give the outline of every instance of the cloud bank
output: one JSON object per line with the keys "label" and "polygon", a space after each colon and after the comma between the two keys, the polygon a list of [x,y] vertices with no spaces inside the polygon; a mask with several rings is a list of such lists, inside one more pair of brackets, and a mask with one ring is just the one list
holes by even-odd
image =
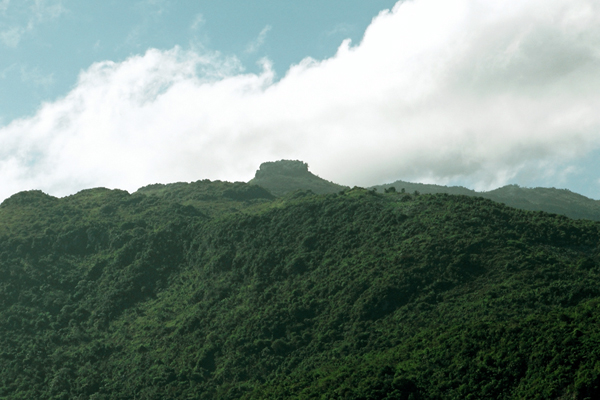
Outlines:
{"label": "cloud bank", "polygon": [[204,179],[248,180],[261,162],[285,158],[305,160],[318,175],[346,185],[371,185],[399,179],[450,180],[462,179],[482,188],[502,184],[525,168],[539,168],[579,157],[600,146],[600,14],[600,3],[594,0],[416,0],[403,2],[375,17],[358,46],[345,40],[334,57],[320,61],[307,59],[289,69],[285,76],[277,81],[267,61],[261,74],[244,74],[237,60],[178,48],[167,51],[151,50],[120,63],[101,62],[81,73],[77,86],[61,100],[43,105],[34,117],[14,121],[0,129],[0,199],[22,190],[37,188],[55,195],[68,195],[86,187],[103,186],[132,190],[150,183]]}

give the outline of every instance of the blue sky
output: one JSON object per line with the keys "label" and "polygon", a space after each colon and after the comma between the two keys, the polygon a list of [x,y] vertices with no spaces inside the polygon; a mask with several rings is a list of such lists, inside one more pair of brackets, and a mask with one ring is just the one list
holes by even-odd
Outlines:
{"label": "blue sky", "polygon": [[402,180],[462,185],[484,191],[509,183],[566,188],[600,200],[600,7],[595,0],[524,0],[512,3],[501,0],[323,1],[262,1],[258,2],[142,0],[138,1],[0,0],[0,200],[20,190],[39,189],[60,197],[95,185],[133,190],[149,183],[205,179],[249,180],[261,162],[282,159],[304,159],[319,176],[344,184],[365,186]]}
{"label": "blue sky", "polygon": [[152,48],[167,50],[177,46],[185,48],[212,50],[237,57],[246,71],[258,72],[257,62],[266,56],[274,63],[273,67],[280,75],[307,56],[322,59],[333,56],[343,40],[347,38],[359,41],[370,22],[381,10],[392,7],[396,2],[389,0],[357,1],[308,0],[303,2],[275,1],[242,2],[230,0],[210,1],[179,0],[175,1],[158,0],[148,1],[0,0],[0,121],[7,122],[12,119],[34,114],[43,101],[51,101],[66,94],[76,83],[79,72],[88,68],[92,63],[107,60],[118,62]]}

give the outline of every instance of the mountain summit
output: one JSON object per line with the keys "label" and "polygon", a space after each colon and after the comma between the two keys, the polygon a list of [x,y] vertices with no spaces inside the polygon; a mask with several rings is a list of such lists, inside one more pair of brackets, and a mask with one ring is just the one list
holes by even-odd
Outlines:
{"label": "mountain summit", "polygon": [[315,175],[308,170],[308,164],[298,160],[278,160],[280,161],[262,163],[256,173],[254,178],[248,183],[260,186],[267,189],[276,196],[281,196],[289,192],[296,190],[310,190],[317,194],[335,193],[347,188],[345,187],[323,179]]}

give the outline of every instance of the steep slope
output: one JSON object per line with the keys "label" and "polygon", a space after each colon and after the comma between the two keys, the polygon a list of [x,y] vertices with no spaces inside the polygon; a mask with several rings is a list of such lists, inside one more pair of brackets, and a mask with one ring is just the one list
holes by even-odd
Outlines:
{"label": "steep slope", "polygon": [[309,172],[307,164],[301,161],[281,160],[274,162],[266,162],[260,165],[260,169],[256,171],[255,177],[249,183],[263,187],[267,189],[276,196],[281,196],[295,190],[309,190],[317,194],[335,193],[348,188],[343,186],[327,181]]}
{"label": "steep slope", "polygon": [[[10,399],[129,399],[346,398],[350,399],[591,398],[599,396],[600,327],[600,224],[541,213],[516,210],[481,198],[443,195],[378,194],[362,189],[347,190],[341,194],[292,196],[252,204],[240,199],[233,213],[224,206],[233,200],[216,196],[200,202],[198,194],[188,193],[197,205],[177,203],[167,187],[155,187],[161,195],[95,189],[59,200],[36,191],[17,194],[0,205],[0,363],[0,397]],[[204,183],[198,190],[219,192],[222,183]]]}
{"label": "steep slope", "polygon": [[570,218],[583,219],[588,219],[600,221],[600,201],[594,200],[568,190],[551,188],[523,188],[516,185],[509,185],[487,192],[479,194],[483,197],[506,204],[512,207],[528,210],[549,212],[569,216]]}
{"label": "steep slope", "polygon": [[390,184],[373,186],[376,190],[384,191],[392,187],[400,192],[403,188],[407,193],[417,192],[424,194],[446,193],[482,197],[520,209],[553,213],[564,215],[576,219],[587,219],[600,221],[600,201],[591,199],[565,189],[545,188],[525,188],[514,185],[510,185],[486,192],[479,192],[463,187],[413,183],[402,181],[397,181]]}

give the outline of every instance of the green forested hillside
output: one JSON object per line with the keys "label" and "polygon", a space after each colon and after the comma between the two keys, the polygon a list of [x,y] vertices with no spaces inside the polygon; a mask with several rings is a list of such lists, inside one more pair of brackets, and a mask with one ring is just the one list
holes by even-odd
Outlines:
{"label": "green forested hillside", "polygon": [[275,200],[251,185],[203,181],[195,184],[149,187],[136,193],[94,188],[60,200],[36,191],[17,194],[0,204],[0,399],[282,399],[470,399],[533,398],[591,399],[600,397],[600,224],[538,212],[516,210],[483,198],[446,195],[381,194],[358,188],[324,196],[297,191]]}
{"label": "green forested hillside", "polygon": [[382,191],[388,190],[392,187],[399,191],[404,190],[410,193],[417,191],[423,194],[433,194],[442,193],[482,197],[516,208],[532,211],[543,211],[567,216],[576,219],[587,219],[600,221],[600,201],[592,199],[566,189],[546,188],[541,187],[527,188],[516,185],[509,185],[485,192],[479,192],[463,187],[404,182],[405,181],[397,181],[391,184],[380,185],[371,187]]}
{"label": "green forested hillside", "polygon": [[[591,199],[566,189],[546,188],[527,188],[516,185],[509,185],[485,192],[479,192],[464,187],[417,183],[402,181],[397,181],[393,183],[373,186],[369,188],[382,192],[393,190],[403,193],[437,194],[442,193],[456,195],[462,195],[486,198],[516,208],[532,211],[541,211],[563,215],[576,219],[586,219],[600,221],[600,201]],[[281,196],[296,190],[309,190],[317,194],[325,194],[336,193],[349,188],[325,180],[311,173],[308,169],[308,165],[301,161],[282,160],[278,161],[262,163],[255,176],[249,183],[266,189],[276,196]],[[166,185],[154,185],[148,188],[154,193],[157,186],[161,187]],[[171,185],[167,185],[170,190],[175,188]]]}

